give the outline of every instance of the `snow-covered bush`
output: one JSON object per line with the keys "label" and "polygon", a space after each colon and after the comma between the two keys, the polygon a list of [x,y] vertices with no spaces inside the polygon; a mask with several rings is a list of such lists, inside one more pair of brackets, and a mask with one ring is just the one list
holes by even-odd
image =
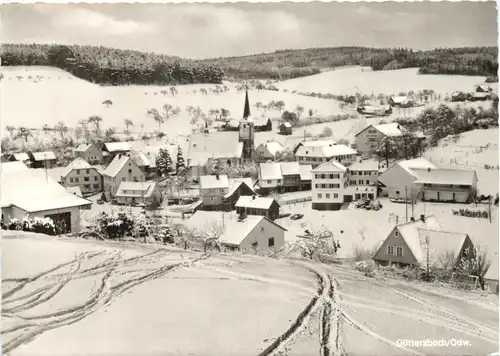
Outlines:
{"label": "snow-covered bush", "polygon": [[30,232],[40,233],[50,235],[55,235],[56,233],[55,225],[53,220],[49,218],[42,218],[36,217],[33,219],[28,218],[30,217],[25,217],[22,221],[16,218],[8,220],[7,228],[10,230],[20,230]]}

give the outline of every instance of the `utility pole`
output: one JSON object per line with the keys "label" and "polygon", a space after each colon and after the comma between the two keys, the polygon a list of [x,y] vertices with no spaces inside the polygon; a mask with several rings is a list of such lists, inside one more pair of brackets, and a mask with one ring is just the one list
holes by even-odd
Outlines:
{"label": "utility pole", "polygon": [[304,130],[304,141],[306,141],[306,130]]}
{"label": "utility pole", "polygon": [[491,215],[491,194],[488,199],[488,212],[489,220],[490,224],[492,222]]}
{"label": "utility pole", "polygon": [[414,216],[414,206],[416,198],[414,195],[413,189],[412,188],[411,197],[411,203],[412,215],[413,221],[415,217]]}
{"label": "utility pole", "polygon": [[46,177],[46,182],[48,185],[48,174],[47,159],[47,155],[45,152],[44,157],[44,165]]}
{"label": "utility pole", "polygon": [[430,236],[426,236],[426,249],[427,247],[426,256],[426,279],[429,280],[429,276],[430,270],[429,272],[430,267],[429,266],[430,254],[429,237]]}
{"label": "utility pole", "polygon": [[408,222],[408,206],[407,202],[408,204],[407,200],[408,196],[407,198],[407,186],[405,186],[405,202],[406,218],[406,222]]}

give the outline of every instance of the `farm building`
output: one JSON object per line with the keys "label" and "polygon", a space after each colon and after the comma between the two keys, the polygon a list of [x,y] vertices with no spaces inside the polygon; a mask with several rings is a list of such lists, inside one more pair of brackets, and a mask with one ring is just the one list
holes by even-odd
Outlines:
{"label": "farm building", "polygon": [[145,182],[145,175],[139,167],[129,156],[125,155],[117,154],[109,165],[102,174],[103,178],[103,188],[107,198],[114,198],[117,191],[122,181],[137,182]]}
{"label": "farm building", "polygon": [[413,105],[413,101],[409,98],[406,96],[395,96],[390,98],[389,98],[388,102],[391,106],[395,106],[405,108],[412,107]]}
{"label": "farm building", "polygon": [[21,220],[28,215],[31,218],[38,217],[43,218],[47,217],[52,219],[58,228],[58,232],[63,233],[71,232],[76,233],[80,232],[80,209],[90,209],[92,202],[72,194],[41,170],[20,170],[9,172],[3,172],[1,176],[1,184],[2,188],[1,203],[3,221],[6,225],[9,220],[16,218]]}
{"label": "farm building", "polygon": [[312,166],[310,165],[299,165],[300,177],[300,190],[311,190],[312,176],[311,170],[312,172]]}
{"label": "farm building", "polygon": [[411,160],[401,161],[394,164],[386,170],[378,177],[378,181],[385,189],[390,199],[404,199],[418,193],[414,188],[413,183],[417,180],[417,176],[413,169],[425,169],[429,168],[434,169],[438,169],[435,165],[423,158],[417,158]]}
{"label": "farm building", "polygon": [[281,172],[281,168],[279,163],[259,163],[258,177],[259,185],[261,192],[268,192],[272,190],[281,190],[281,186],[283,185],[283,177]]}
{"label": "farm building", "polygon": [[279,124],[278,129],[278,133],[282,135],[292,135],[292,125],[288,122],[283,122]]}
{"label": "farm building", "polygon": [[410,170],[416,175],[416,179],[413,183],[420,194],[423,201],[442,202],[466,203],[470,202],[477,190],[477,175],[475,171],[471,170],[447,169],[431,169],[433,168],[421,169],[415,168]]}
{"label": "farm building", "polygon": [[225,166],[238,167],[242,164],[243,156],[243,142],[239,141],[239,132],[214,132],[212,133],[196,133],[190,136],[187,160],[188,171],[191,177],[199,177],[207,174],[207,166],[209,163],[216,164],[220,167]]}
{"label": "farm building", "polygon": [[109,161],[113,160],[115,156],[120,155],[125,155],[130,153],[131,149],[131,148],[128,142],[108,142],[103,144],[102,149],[102,154],[104,159],[109,162]]}
{"label": "farm building", "polygon": [[101,164],[103,160],[103,153],[96,144],[80,144],[75,150],[74,154],[76,158],[81,158],[92,165],[97,164]]}
{"label": "farm building", "polygon": [[262,197],[254,195],[252,196],[241,196],[238,200],[235,206],[237,213],[241,214],[245,213],[249,215],[257,215],[264,216],[269,219],[272,220],[279,218],[280,212],[280,206],[278,202],[274,199],[269,197]]}
{"label": "farm building", "polygon": [[344,194],[347,183],[347,168],[334,160],[324,163],[312,170],[312,208],[315,210],[339,210],[344,203],[347,202],[352,201],[351,196],[346,196],[346,202],[344,199]]}
{"label": "farm building", "polygon": [[229,213],[201,211],[197,211],[185,224],[186,228],[194,234],[204,238],[217,238],[220,244],[225,248],[244,252],[261,251],[271,251],[278,252],[284,245],[284,236],[286,229],[263,216],[256,216],[248,215],[239,216],[233,212]]}
{"label": "farm building", "polygon": [[296,191],[300,190],[301,183],[300,172],[300,165],[296,162],[280,162],[279,164],[283,178],[283,182],[282,187],[284,192]]}
{"label": "farm building", "polygon": [[466,93],[462,91],[456,91],[451,94],[451,98],[453,102],[462,102],[467,100],[470,98],[470,94]]}
{"label": "farm building", "polygon": [[156,204],[160,204],[162,200],[162,195],[159,187],[157,183],[152,181],[146,182],[140,182],[122,181],[120,184],[115,197],[118,204],[130,205],[141,204],[147,205]]}
{"label": "farm building", "polygon": [[70,164],[61,171],[60,183],[66,188],[73,187],[79,187],[84,196],[95,194],[103,190],[102,175],[96,168],[92,166],[82,158],[79,157],[74,159]]}
{"label": "farm building", "polygon": [[487,93],[492,91],[492,89],[489,85],[483,84],[479,84],[481,85],[476,85],[476,89],[475,91],[479,93],[479,92],[483,93]]}
{"label": "farm building", "polygon": [[32,163],[31,159],[28,154],[29,153],[22,152],[21,153],[7,154],[5,158],[6,158],[6,161],[10,161],[11,162],[16,161],[20,161],[24,163],[29,167],[31,167]]}
{"label": "farm building", "polygon": [[5,162],[1,163],[1,173],[8,173],[21,171],[25,171],[29,170],[29,168],[24,162],[20,161],[12,161],[10,162]]}
{"label": "farm building", "polygon": [[389,105],[380,105],[376,106],[366,105],[362,105],[357,107],[357,112],[363,115],[376,116],[386,116],[392,114],[393,111],[391,106]]}
{"label": "farm building", "polygon": [[284,146],[279,142],[274,140],[270,140],[260,144],[254,151],[254,158],[257,162],[262,161],[275,160],[279,153],[284,151]]}
{"label": "farm building", "polygon": [[[409,132],[406,128],[396,123],[387,123],[389,124],[369,125],[355,135],[355,143],[357,151],[361,154],[377,152],[382,142],[386,138],[402,138],[405,132]],[[421,143],[425,138],[425,136],[419,133],[414,133]]]}
{"label": "farm building", "polygon": [[469,100],[474,101],[484,101],[491,100],[492,98],[492,94],[489,92],[474,92],[469,95]]}
{"label": "farm building", "polygon": [[44,152],[31,152],[29,155],[32,162],[32,168],[52,168],[56,163],[57,159],[53,151],[46,151]]}
{"label": "farm building", "polygon": [[315,141],[303,141],[297,145],[294,150],[295,160],[301,164],[307,164],[316,167],[322,163],[326,162],[333,159],[344,165],[349,165],[356,160],[357,152],[354,150],[344,145],[339,145],[332,140],[317,140]]}
{"label": "farm building", "polygon": [[227,175],[221,175],[218,174],[214,175],[209,175],[201,176],[200,179],[199,190],[200,188],[200,196],[203,203],[203,210],[216,210],[223,209],[224,197],[228,193],[229,189],[229,183]]}
{"label": "farm building", "polygon": [[[474,255],[474,246],[471,239],[467,234],[444,231],[436,219],[432,216],[425,217],[423,214],[420,219],[397,225],[393,228],[380,247],[372,259],[381,264],[393,263],[402,265],[427,266],[427,260],[432,268],[454,268],[462,258],[471,257]],[[445,263],[451,263],[447,267]]]}
{"label": "farm building", "polygon": [[253,185],[252,178],[235,178],[233,179],[229,179],[228,181],[229,188],[227,194],[224,195],[224,210],[231,210],[235,209],[235,205],[241,196],[251,196],[257,193],[254,191]]}
{"label": "farm building", "polygon": [[498,252],[497,252],[493,254],[493,257],[491,261],[491,264],[483,278],[484,278],[485,283],[486,287],[489,291],[498,295],[499,293],[499,259]]}
{"label": "farm building", "polygon": [[256,133],[257,132],[261,132],[272,131],[272,122],[270,118],[260,117],[262,118],[254,118],[254,124]]}

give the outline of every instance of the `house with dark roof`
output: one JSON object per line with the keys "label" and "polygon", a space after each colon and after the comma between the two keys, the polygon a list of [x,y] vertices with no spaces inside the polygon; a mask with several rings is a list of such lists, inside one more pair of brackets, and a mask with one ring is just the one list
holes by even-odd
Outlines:
{"label": "house with dark roof", "polygon": [[284,192],[296,191],[300,190],[301,184],[300,165],[296,162],[279,162],[280,167],[283,178],[283,182],[282,187]]}
{"label": "house with dark roof", "polygon": [[270,118],[260,117],[258,118],[253,118],[254,122],[255,131],[258,132],[272,131],[272,122]]}
{"label": "house with dark roof", "polygon": [[393,96],[388,99],[388,103],[392,106],[394,107],[395,106],[405,108],[412,107],[414,104],[413,100],[410,98],[406,96]]}
{"label": "house with dark roof", "polygon": [[3,171],[1,175],[1,179],[2,193],[0,197],[3,221],[4,225],[8,223],[9,219],[24,219],[27,215],[31,218],[51,218],[54,222],[59,233],[76,233],[80,232],[80,210],[85,209],[90,209],[92,202],[72,194],[50,177],[49,178],[43,170],[34,169],[22,170],[23,169],[9,172]]}
{"label": "house with dark roof", "polygon": [[264,216],[271,220],[279,219],[280,211],[280,205],[274,198],[257,196],[255,194],[251,196],[241,196],[238,200],[235,206],[237,213],[241,214],[245,213],[249,215],[257,215]]}
{"label": "house with dark roof", "polygon": [[51,168],[56,165],[57,159],[54,152],[52,151],[45,151],[43,152],[30,152],[29,155],[32,162],[32,168]]}
{"label": "house with dark roof", "polygon": [[241,196],[251,196],[256,194],[253,183],[252,178],[234,178],[228,180],[229,187],[228,191],[224,196],[224,210],[231,210],[235,209],[235,205]]}
{"label": "house with dark roof", "polygon": [[131,182],[145,182],[145,174],[133,160],[129,156],[125,155],[117,154],[107,168],[102,172],[104,193],[108,199],[114,198],[121,183],[126,181]]}
{"label": "house with dark roof", "polygon": [[103,189],[102,177],[101,173],[82,158],[78,157],[68,164],[68,166],[63,169],[62,168],[60,181],[63,186],[67,188],[74,187],[78,187],[83,195],[84,196],[92,195],[102,191]]}
{"label": "house with dark roof", "polygon": [[101,149],[95,144],[86,144],[82,143],[75,149],[74,154],[75,158],[82,158],[87,162],[92,165],[97,164],[101,164],[103,160],[103,153]]}
{"label": "house with dark roof", "polygon": [[280,142],[274,140],[270,140],[262,143],[255,149],[254,154],[254,160],[258,162],[263,162],[271,160],[272,161],[276,160],[278,154],[285,150],[283,146]]}
{"label": "house with dark roof", "polygon": [[9,162],[20,161],[27,165],[28,167],[32,167],[32,162],[30,157],[28,153],[24,152],[20,152],[20,153],[7,154],[1,157],[6,157],[2,160],[2,164],[5,160],[5,162]]}
{"label": "house with dark roof", "polygon": [[185,223],[185,227],[193,234],[202,239],[212,238],[217,239],[224,248],[246,252],[272,251],[277,252],[284,246],[285,234],[286,229],[275,222],[263,216],[253,215],[237,214],[234,212],[222,212],[198,211]]}
{"label": "house with dark roof", "polygon": [[288,122],[281,122],[278,127],[278,133],[282,135],[292,135],[292,125]]}
{"label": "house with dark roof", "polygon": [[425,267],[428,265],[432,268],[445,269],[453,269],[459,263],[462,258],[470,258],[474,256],[474,245],[468,234],[445,231],[443,229],[434,216],[426,216],[422,215],[420,219],[397,225],[393,228],[383,242],[374,256],[373,260],[378,263],[383,264],[393,263],[401,265],[407,265]]}

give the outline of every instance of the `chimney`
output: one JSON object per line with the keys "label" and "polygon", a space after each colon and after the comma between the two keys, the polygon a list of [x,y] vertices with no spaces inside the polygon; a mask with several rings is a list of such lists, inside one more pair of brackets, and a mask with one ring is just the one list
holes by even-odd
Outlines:
{"label": "chimney", "polygon": [[429,168],[428,166],[427,171],[430,172],[431,170],[430,166]]}
{"label": "chimney", "polygon": [[400,125],[397,125],[397,129],[399,130],[400,129]]}
{"label": "chimney", "polygon": [[410,218],[411,222],[415,222],[415,218],[413,217]]}
{"label": "chimney", "polygon": [[243,207],[241,210],[238,220],[239,221],[244,221],[246,219],[247,215],[246,207]]}
{"label": "chimney", "polygon": [[217,172],[216,177],[216,179],[219,180],[219,174]]}
{"label": "chimney", "polygon": [[255,194],[253,195],[252,196],[252,200],[255,200],[256,196]]}
{"label": "chimney", "polygon": [[420,219],[422,222],[425,222],[425,215],[423,214],[421,214]]}

